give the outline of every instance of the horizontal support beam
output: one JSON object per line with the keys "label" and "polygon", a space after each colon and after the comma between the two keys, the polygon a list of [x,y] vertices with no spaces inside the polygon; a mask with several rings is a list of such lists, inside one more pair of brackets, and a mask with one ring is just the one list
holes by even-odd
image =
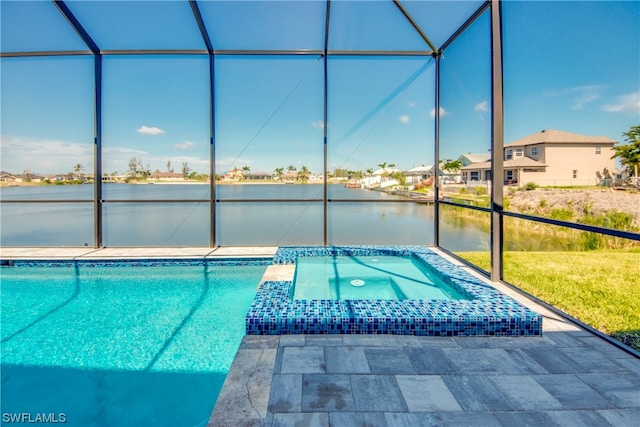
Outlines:
{"label": "horizontal support beam", "polygon": [[[214,202],[219,203],[315,203],[320,203],[325,200],[322,198],[315,198],[311,199],[215,199]],[[138,204],[153,203],[210,203],[210,199],[114,199],[110,200],[102,200],[99,202],[105,204],[110,203],[134,203]],[[425,201],[418,199],[401,198],[397,199],[328,199],[327,201],[333,203],[357,203],[361,202],[368,203],[421,203]],[[0,200],[0,204],[36,204],[40,203],[44,204],[57,203],[93,203],[93,199],[89,200],[84,199],[80,200],[69,199],[57,200],[30,200]]]}
{"label": "horizontal support beam", "polygon": [[[501,216],[511,217],[542,223],[590,232],[607,235],[614,237],[624,238],[632,240],[640,241],[640,233],[635,233],[626,231],[611,229],[579,223],[558,220],[542,217],[506,211],[502,211]],[[451,202],[444,201],[440,200],[439,204],[470,209],[483,212],[490,214],[492,211],[488,208],[474,206]]]}
{"label": "horizontal support beam", "polygon": [[358,50],[328,50],[328,56],[433,56],[434,52],[429,50],[411,51],[376,50],[366,51]]}
{"label": "horizontal support beam", "polygon": [[60,56],[77,56],[81,55],[85,56],[94,54],[89,50],[67,50],[63,51],[41,51],[19,52],[0,52],[0,57],[4,58],[21,57],[29,57]]}
{"label": "horizontal support beam", "polygon": [[512,217],[542,223],[585,231],[590,232],[607,235],[614,237],[624,238],[637,241],[640,241],[640,233],[636,233],[600,227],[579,223],[563,221],[542,217],[532,216],[503,210],[502,215],[508,217]]}
{"label": "horizontal support beam", "polygon": [[470,205],[442,200],[439,200],[438,203],[440,204],[452,206],[457,207],[467,208],[472,210],[481,211],[487,213],[491,213],[491,209],[489,208],[482,207]]}
{"label": "horizontal support beam", "polygon": [[[324,50],[214,50],[213,54],[217,56],[308,56],[324,56]],[[98,53],[105,56],[126,55],[210,55],[209,51],[205,49],[174,49],[170,50],[162,49],[136,49],[132,50],[120,49],[118,50],[102,50]],[[418,56],[422,57],[433,56],[434,52],[429,50],[421,51],[366,50],[328,50],[326,55],[331,56]],[[90,50],[75,50],[73,51],[44,51],[22,52],[4,52],[0,53],[0,57],[30,57],[53,56],[93,55]]]}
{"label": "horizontal support beam", "polygon": [[40,204],[63,203],[86,203],[90,204],[95,202],[93,199],[66,199],[54,200],[48,199],[38,200],[34,200],[28,199],[30,200],[0,200],[0,204]]}
{"label": "horizontal support beam", "polygon": [[100,53],[105,56],[110,55],[207,55],[210,53],[205,49],[143,49],[129,50],[124,49],[120,50],[101,50]]}

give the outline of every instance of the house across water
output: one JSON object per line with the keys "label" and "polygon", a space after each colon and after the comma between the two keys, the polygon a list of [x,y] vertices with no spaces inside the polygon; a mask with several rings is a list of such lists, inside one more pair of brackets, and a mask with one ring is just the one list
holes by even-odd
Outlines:
{"label": "house across water", "polygon": [[[600,177],[614,172],[613,147],[617,142],[604,136],[589,136],[549,129],[525,137],[504,145],[504,183],[523,185],[530,182],[545,186],[590,185],[600,184]],[[471,162],[461,168],[462,179],[466,182],[491,180],[491,163],[489,159],[479,162]],[[475,155],[467,155],[469,161]]]}

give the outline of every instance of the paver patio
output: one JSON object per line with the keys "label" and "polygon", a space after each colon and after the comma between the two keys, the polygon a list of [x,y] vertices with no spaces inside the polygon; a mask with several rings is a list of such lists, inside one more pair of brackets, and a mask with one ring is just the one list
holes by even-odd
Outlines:
{"label": "paver patio", "polygon": [[501,426],[526,425],[637,426],[640,418],[640,361],[590,333],[567,325],[568,330],[548,332],[541,338],[370,336],[352,335],[332,336],[304,335],[274,336],[247,336],[242,343],[209,423],[210,426],[435,426]]}

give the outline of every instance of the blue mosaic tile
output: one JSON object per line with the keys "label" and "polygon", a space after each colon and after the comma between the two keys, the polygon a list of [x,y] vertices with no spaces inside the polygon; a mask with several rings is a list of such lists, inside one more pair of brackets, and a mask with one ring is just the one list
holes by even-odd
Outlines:
{"label": "blue mosaic tile", "polygon": [[35,267],[86,267],[90,268],[95,267],[143,267],[166,266],[231,266],[254,265],[269,265],[273,263],[271,258],[205,258],[167,259],[135,259],[113,259],[107,260],[103,259],[97,260],[80,259],[76,260],[13,260],[3,261],[0,265],[4,267],[20,268]]}
{"label": "blue mosaic tile", "polygon": [[295,264],[297,257],[338,256],[381,256],[385,255],[411,257],[417,260],[426,268],[465,296],[466,300],[292,300],[292,281],[269,281],[262,284],[246,317],[246,334],[251,335],[292,334],[391,334],[433,336],[542,336],[542,317],[447,260],[424,246],[288,246],[278,248],[273,260],[273,264]]}

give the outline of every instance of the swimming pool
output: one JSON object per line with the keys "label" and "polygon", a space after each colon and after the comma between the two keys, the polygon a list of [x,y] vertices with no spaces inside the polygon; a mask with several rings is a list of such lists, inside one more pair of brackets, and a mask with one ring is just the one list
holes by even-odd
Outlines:
{"label": "swimming pool", "polygon": [[262,282],[246,317],[246,334],[251,335],[303,334],[392,334],[432,336],[542,336],[542,316],[534,312],[425,246],[319,246],[315,247],[279,247],[274,258],[274,264],[293,264],[308,257],[370,257],[391,256],[417,260],[423,267],[465,297],[464,299],[386,299],[375,296],[363,299],[296,299],[292,281],[280,280]]}
{"label": "swimming pool", "polygon": [[68,425],[78,426],[101,425],[124,426],[205,426],[244,333],[244,319],[269,260],[200,260],[148,260],[33,262],[24,261],[4,262],[1,270],[2,414],[28,414],[33,421],[38,415],[60,420],[61,413]]}
{"label": "swimming pool", "polygon": [[443,281],[438,275],[431,272],[416,258],[384,255],[378,256],[337,256],[297,257],[293,288],[293,299],[301,300],[324,299],[347,300],[378,299],[403,300],[411,299],[415,300],[456,299],[470,298],[470,296],[455,289]]}

